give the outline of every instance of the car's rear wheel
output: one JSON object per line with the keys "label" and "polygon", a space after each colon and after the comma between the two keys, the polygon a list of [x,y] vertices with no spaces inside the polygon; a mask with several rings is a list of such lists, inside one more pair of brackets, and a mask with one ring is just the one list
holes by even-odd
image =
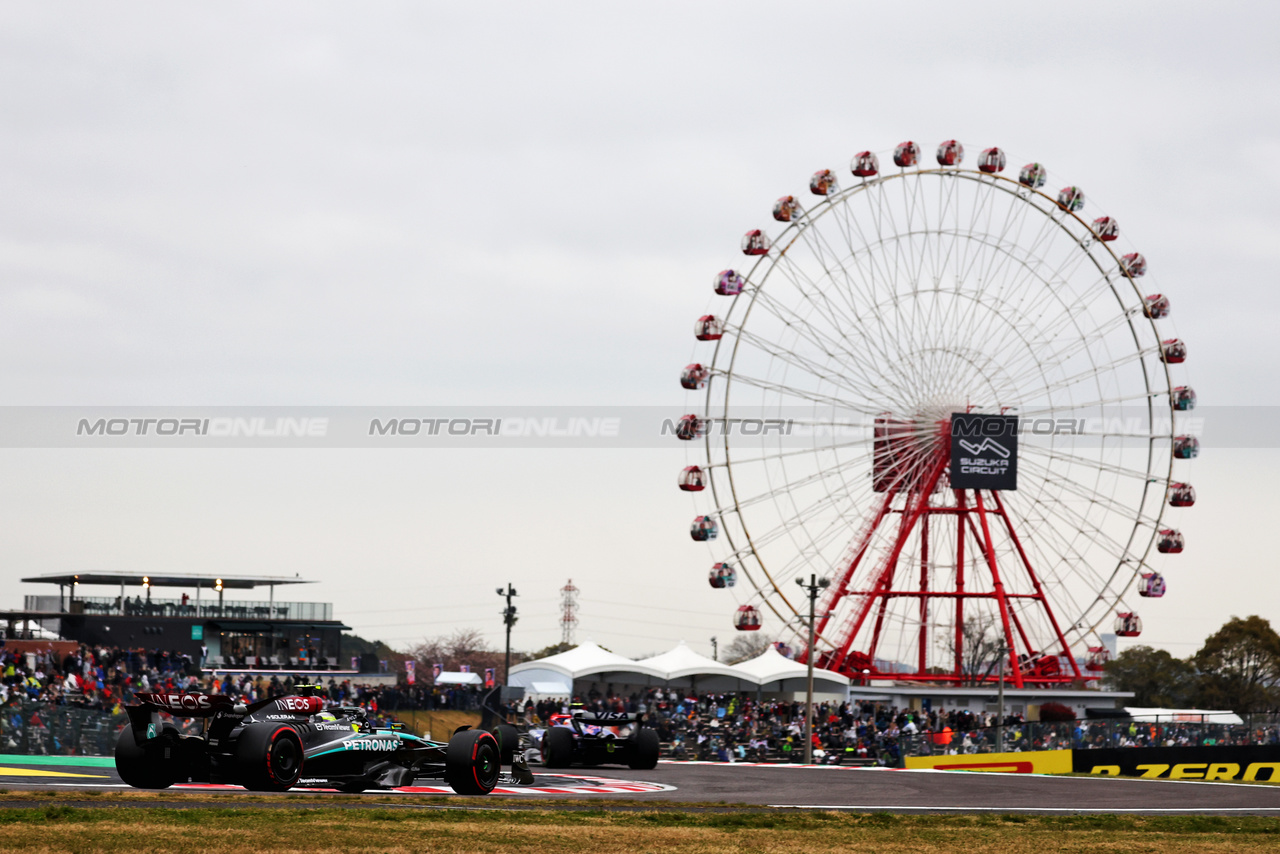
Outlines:
{"label": "car's rear wheel", "polygon": [[176,756],[178,731],[172,724],[163,725],[160,736],[140,744],[136,741],[131,724],[126,724],[119,734],[114,753],[116,769],[123,782],[135,788],[158,789],[167,788],[179,779]]}
{"label": "car's rear wheel", "polygon": [[646,770],[655,768],[658,761],[660,745],[658,734],[653,728],[640,727],[634,738],[629,764],[629,768]]}
{"label": "car's rear wheel", "polygon": [[296,785],[302,776],[303,754],[302,742],[296,731],[289,725],[251,725],[238,737],[237,756],[242,786],[253,791],[285,791]]}
{"label": "car's rear wheel", "polygon": [[490,793],[497,784],[501,768],[499,744],[493,734],[480,730],[465,730],[450,738],[446,752],[446,780],[456,793],[468,795],[481,795]]}
{"label": "car's rear wheel", "polygon": [[499,745],[501,764],[506,765],[511,765],[519,745],[519,732],[515,727],[508,724],[500,724],[492,731]]}
{"label": "car's rear wheel", "polygon": [[571,765],[574,745],[574,739],[572,731],[565,727],[552,727],[545,732],[542,739],[542,753],[544,766],[551,768],[566,768]]}

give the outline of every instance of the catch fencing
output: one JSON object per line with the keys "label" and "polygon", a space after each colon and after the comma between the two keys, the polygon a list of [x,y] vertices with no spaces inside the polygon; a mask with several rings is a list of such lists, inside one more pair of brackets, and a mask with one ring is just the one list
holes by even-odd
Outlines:
{"label": "catch fencing", "polygon": [[7,703],[0,711],[0,753],[27,755],[67,755],[112,756],[119,729],[129,720],[124,713],[115,714],[85,707],[28,701]]}

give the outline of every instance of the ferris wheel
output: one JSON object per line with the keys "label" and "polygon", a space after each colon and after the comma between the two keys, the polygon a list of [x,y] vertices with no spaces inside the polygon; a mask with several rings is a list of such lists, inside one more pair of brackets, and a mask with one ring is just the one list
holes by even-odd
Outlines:
{"label": "ferris wheel", "polygon": [[[1170,300],[1152,288],[1145,257],[1124,244],[1117,219],[1087,210],[1085,193],[1072,184],[1057,191],[1039,162],[1006,173],[1006,153],[988,147],[968,169],[961,143],[948,139],[930,160],[913,141],[888,152],[855,154],[848,179],[827,168],[811,176],[808,197],[785,195],[772,206],[773,226],[749,230],[742,239],[743,262],[714,276],[713,308],[695,322],[696,351],[680,377],[692,400],[675,431],[692,449],[678,484],[700,504],[689,534],[715,550],[708,582],[731,597],[738,630],[765,630],[817,664],[866,681],[891,678],[957,683],[986,679],[978,649],[997,647],[1015,685],[1064,683],[1095,677],[1108,656],[1099,635],[1137,636],[1142,627],[1133,596],[1155,599],[1167,591],[1160,563],[1185,547],[1175,516],[1196,500],[1185,469],[1200,447],[1186,422],[1196,394],[1180,375],[1188,349],[1169,327]],[[807,597],[794,583],[815,576],[829,581],[817,604],[816,647],[807,650]]]}

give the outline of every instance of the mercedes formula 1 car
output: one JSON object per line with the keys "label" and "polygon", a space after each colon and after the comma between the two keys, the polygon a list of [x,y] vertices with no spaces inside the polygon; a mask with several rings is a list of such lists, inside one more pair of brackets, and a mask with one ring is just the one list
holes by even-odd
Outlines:
{"label": "mercedes formula 1 car", "polygon": [[[141,693],[137,705],[126,707],[130,722],[121,730],[115,750],[115,765],[122,780],[133,787],[159,789],[181,782],[233,783],[257,791],[283,791],[295,787],[327,787],[349,792],[406,786],[419,779],[443,780],[458,794],[489,794],[498,783],[529,784],[533,778],[522,758],[513,756],[509,746],[504,753],[493,733],[462,727],[446,743],[426,740],[394,728],[371,727],[363,710],[349,706],[326,712],[324,700],[316,696],[282,696],[245,705],[223,695]],[[163,722],[160,715],[206,719],[201,734],[181,734],[175,725]],[[502,759],[513,765],[511,774],[502,773]]]}
{"label": "mercedes formula 1 car", "polygon": [[596,713],[575,709],[571,715],[553,715],[550,727],[541,735],[540,748],[543,764],[550,768],[563,768],[576,765],[624,764],[633,769],[650,769],[655,768],[659,757],[659,737],[654,729],[643,726],[643,714],[614,713],[610,712]]}

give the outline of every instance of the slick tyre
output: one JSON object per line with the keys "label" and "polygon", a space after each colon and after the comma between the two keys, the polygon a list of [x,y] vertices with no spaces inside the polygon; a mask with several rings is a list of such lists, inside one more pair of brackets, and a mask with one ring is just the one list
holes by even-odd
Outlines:
{"label": "slick tyre", "polygon": [[500,724],[492,731],[499,745],[501,761],[502,765],[511,765],[519,745],[520,736],[518,731],[515,727],[508,724]]}
{"label": "slick tyre", "polygon": [[301,739],[292,727],[281,724],[251,725],[239,736],[236,753],[241,782],[245,788],[255,791],[285,791],[296,785],[302,776],[303,750]]}
{"label": "slick tyre", "polygon": [[570,767],[572,761],[574,745],[573,731],[565,727],[550,727],[544,734],[542,740],[542,753],[544,766],[551,768],[565,768]]}
{"label": "slick tyre", "polygon": [[[123,782],[133,787],[149,789],[162,789],[170,786],[179,779],[177,762],[173,757],[176,748],[177,728],[170,724],[164,726],[159,737],[143,745],[138,744],[133,733],[132,725],[126,724],[119,734],[114,753],[116,769]],[[171,755],[166,761],[166,752]]]}
{"label": "slick tyre", "polygon": [[646,770],[655,768],[659,757],[659,738],[657,733],[653,728],[641,727],[637,732],[633,742],[631,756],[628,764],[631,769]]}
{"label": "slick tyre", "polygon": [[467,730],[451,736],[446,751],[446,780],[455,792],[466,795],[488,795],[497,784],[501,768],[499,743],[493,734],[482,730]]}

